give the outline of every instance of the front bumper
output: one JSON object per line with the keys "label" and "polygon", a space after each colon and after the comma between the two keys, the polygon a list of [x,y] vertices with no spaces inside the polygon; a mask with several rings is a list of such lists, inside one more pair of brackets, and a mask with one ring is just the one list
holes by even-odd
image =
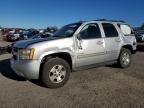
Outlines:
{"label": "front bumper", "polygon": [[11,59],[10,64],[11,62],[11,67],[17,75],[21,76],[28,79],[39,79],[39,74],[40,64],[38,60],[26,61],[28,60],[17,60]]}

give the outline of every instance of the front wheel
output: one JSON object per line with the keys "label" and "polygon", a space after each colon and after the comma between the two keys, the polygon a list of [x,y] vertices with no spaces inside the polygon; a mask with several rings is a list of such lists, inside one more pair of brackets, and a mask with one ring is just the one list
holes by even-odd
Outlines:
{"label": "front wheel", "polygon": [[122,48],[118,61],[118,65],[122,68],[128,68],[130,66],[131,62],[131,55],[132,55],[130,50],[125,48]]}
{"label": "front wheel", "polygon": [[46,63],[44,63],[42,71],[41,79],[44,84],[45,85],[50,88],[58,88],[64,86],[67,81],[68,81],[70,74],[71,70],[69,64],[63,59],[56,57],[58,58],[53,58],[49,59]]}

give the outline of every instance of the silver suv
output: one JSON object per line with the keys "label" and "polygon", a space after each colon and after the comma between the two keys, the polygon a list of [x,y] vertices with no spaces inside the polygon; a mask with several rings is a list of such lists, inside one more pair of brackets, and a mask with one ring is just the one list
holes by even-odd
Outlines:
{"label": "silver suv", "polygon": [[94,67],[98,65],[105,64],[116,63],[122,68],[126,68],[130,66],[131,62],[131,55],[135,53],[137,44],[133,31],[130,26],[126,23],[122,21],[100,20],[95,20],[93,21],[79,22],[70,24],[63,27],[52,36],[47,39],[36,39],[20,41],[15,43],[13,47],[12,52],[13,56],[11,60],[11,66],[14,71],[20,76],[24,77],[28,79],[40,79],[47,87],[51,88],[55,88],[62,87],[68,80],[71,72]]}

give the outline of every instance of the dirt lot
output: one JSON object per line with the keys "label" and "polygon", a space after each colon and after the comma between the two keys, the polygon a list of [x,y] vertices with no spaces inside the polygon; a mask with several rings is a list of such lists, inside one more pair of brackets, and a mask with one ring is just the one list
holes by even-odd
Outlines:
{"label": "dirt lot", "polygon": [[12,55],[6,54],[0,56],[0,93],[0,108],[5,108],[10,107],[19,108],[17,107],[24,108],[42,108],[40,107],[49,108],[104,108],[144,108],[144,44],[139,44],[137,54],[133,56],[133,60],[131,68],[126,69],[120,69],[113,66],[109,66],[96,68],[84,71],[76,72],[72,73],[69,81],[63,88],[55,89],[49,89],[44,87],[37,81],[27,81],[13,73],[9,66],[9,59]]}

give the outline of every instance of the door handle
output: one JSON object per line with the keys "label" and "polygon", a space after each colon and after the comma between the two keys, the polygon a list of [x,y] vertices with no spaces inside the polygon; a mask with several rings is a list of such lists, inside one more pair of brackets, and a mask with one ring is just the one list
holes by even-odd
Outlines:
{"label": "door handle", "polygon": [[79,49],[82,50],[83,49],[81,45],[79,45]]}
{"label": "door handle", "polygon": [[101,45],[105,42],[100,41],[97,42],[98,45]]}
{"label": "door handle", "polygon": [[121,42],[121,39],[117,39],[114,41],[118,42]]}
{"label": "door handle", "polygon": [[82,45],[82,41],[80,39],[78,47],[81,51],[83,49]]}

